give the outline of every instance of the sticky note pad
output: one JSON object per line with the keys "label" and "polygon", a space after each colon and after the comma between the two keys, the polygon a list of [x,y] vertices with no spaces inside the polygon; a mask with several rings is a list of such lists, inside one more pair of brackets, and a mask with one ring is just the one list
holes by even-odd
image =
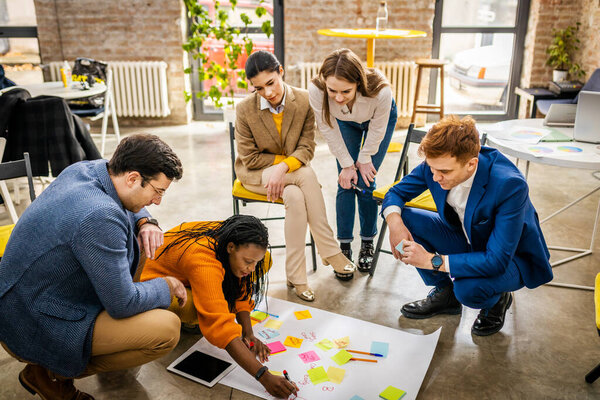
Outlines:
{"label": "sticky note pad", "polygon": [[303,310],[305,311],[300,311],[294,312],[295,315],[298,320],[308,319],[312,318],[312,316],[309,310]]}
{"label": "sticky note pad", "polygon": [[386,400],[398,400],[402,398],[406,393],[406,392],[402,390],[392,386],[388,386],[384,391],[379,394],[379,397]]}
{"label": "sticky note pad", "polygon": [[331,349],[334,345],[331,341],[327,339],[324,339],[322,340],[316,344],[316,346],[323,350],[327,351]]}
{"label": "sticky note pad", "polygon": [[259,323],[259,321],[252,319],[251,320],[251,326],[253,326]]}
{"label": "sticky note pad", "polygon": [[308,363],[320,360],[320,358],[317,354],[317,353],[313,351],[308,351],[310,352],[307,352],[299,354],[299,356],[304,363]]}
{"label": "sticky note pad", "polygon": [[347,336],[343,338],[336,339],[333,341],[336,347],[339,348],[344,348],[348,346],[350,341],[348,336]]}
{"label": "sticky note pad", "polygon": [[335,356],[331,357],[331,359],[341,366],[348,362],[352,357],[350,353],[345,350],[340,350]]}
{"label": "sticky note pad", "polygon": [[283,323],[284,322],[276,319],[269,319],[265,324],[264,326],[267,328],[277,329],[281,329],[280,328]]}
{"label": "sticky note pad", "polygon": [[328,376],[326,371],[325,371],[324,367],[320,367],[314,368],[307,371],[310,379],[313,384],[314,385],[318,385],[317,384],[328,381]]}
{"label": "sticky note pad", "polygon": [[363,398],[357,395],[355,395],[349,400],[364,400]]}
{"label": "sticky note pad", "polygon": [[283,373],[279,371],[269,370],[269,371],[272,375],[283,376]]}
{"label": "sticky note pad", "polygon": [[256,311],[251,312],[250,315],[251,319],[258,320],[256,321],[261,321],[265,320],[268,316],[269,315],[264,312],[254,310]]}
{"label": "sticky note pad", "polygon": [[283,344],[279,341],[275,342],[269,343],[267,345],[271,351],[271,355],[283,352],[287,350]]}
{"label": "sticky note pad", "polygon": [[337,367],[330,366],[327,371],[328,379],[332,382],[337,384],[341,383],[343,379],[345,374],[345,370]]}
{"label": "sticky note pad", "polygon": [[284,342],[285,347],[286,346],[297,348],[300,348],[302,343],[303,339],[298,338],[291,336],[287,336]]}
{"label": "sticky note pad", "polygon": [[389,343],[383,342],[379,342],[373,341],[371,345],[371,349],[370,352],[373,353],[380,354],[384,357],[387,357],[389,350]]}
{"label": "sticky note pad", "polygon": [[269,328],[263,330],[258,332],[259,335],[265,339],[270,339],[280,335],[276,330]]}
{"label": "sticky note pad", "polygon": [[400,240],[402,241],[396,246],[396,250],[398,250],[402,255],[404,254],[403,245],[404,240]]}

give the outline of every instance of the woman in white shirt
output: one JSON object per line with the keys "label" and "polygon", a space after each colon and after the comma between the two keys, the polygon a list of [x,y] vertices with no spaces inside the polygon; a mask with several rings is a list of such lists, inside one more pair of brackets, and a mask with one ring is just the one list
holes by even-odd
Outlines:
{"label": "woman in white shirt", "polygon": [[397,112],[390,86],[383,74],[372,68],[365,68],[358,57],[350,49],[338,49],[326,57],[319,71],[319,75],[313,79],[309,87],[309,100],[314,112],[318,128],[327,141],[331,153],[336,157],[339,175],[336,208],[337,236],[343,252],[348,258],[352,259],[351,247],[356,205],[357,200],[360,225],[361,247],[358,260],[358,270],[365,272],[370,270],[373,258],[373,240],[377,233],[377,203],[372,197],[372,193],[376,186],[375,177],[384,158],[397,120]]}

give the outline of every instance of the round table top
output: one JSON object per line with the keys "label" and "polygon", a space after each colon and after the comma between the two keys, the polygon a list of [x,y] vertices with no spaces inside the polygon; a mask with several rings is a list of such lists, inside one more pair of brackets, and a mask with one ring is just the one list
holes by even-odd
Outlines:
{"label": "round table top", "polygon": [[[600,170],[600,148],[597,144],[574,141],[526,143],[526,138],[530,138],[534,135],[550,133],[555,130],[571,138],[573,137],[573,128],[543,126],[543,119],[514,119],[500,122],[490,126],[486,130],[489,145],[501,151],[502,153],[532,162],[570,168]],[[515,134],[520,139],[514,139]]]}
{"label": "round table top", "polygon": [[65,88],[62,81],[55,81],[53,82],[47,82],[36,84],[20,85],[4,89],[3,92],[17,88],[27,89],[32,97],[43,95],[60,97],[68,100],[88,97],[100,94],[106,91],[106,84],[97,83],[89,89],[81,89],[81,84],[78,82],[74,82],[69,88]]}
{"label": "round table top", "polygon": [[403,29],[389,29],[378,31],[375,29],[339,29],[335,28],[333,29],[321,29],[317,31],[320,35],[339,37],[359,38],[376,39],[387,39],[408,38],[427,37],[426,33],[422,31]]}

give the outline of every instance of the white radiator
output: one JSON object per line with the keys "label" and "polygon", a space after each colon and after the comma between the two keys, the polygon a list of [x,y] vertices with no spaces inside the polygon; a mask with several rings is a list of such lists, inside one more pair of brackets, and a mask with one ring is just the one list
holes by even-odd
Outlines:
{"label": "white radiator", "polygon": [[[387,78],[391,85],[393,97],[395,98],[399,117],[410,117],[412,114],[414,98],[416,86],[416,65],[414,62],[406,61],[401,62],[376,62],[374,66],[382,72]],[[299,63],[298,67],[300,71],[301,79],[301,87],[307,89],[309,83],[317,74],[321,63]]]}
{"label": "white radiator", "polygon": [[[168,101],[167,80],[166,73],[167,63],[162,61],[117,61],[108,63],[108,67],[113,71],[113,85],[116,114],[120,117],[165,117],[171,114]],[[60,69],[65,64],[62,62],[50,62],[48,65],[51,82],[61,80]]]}

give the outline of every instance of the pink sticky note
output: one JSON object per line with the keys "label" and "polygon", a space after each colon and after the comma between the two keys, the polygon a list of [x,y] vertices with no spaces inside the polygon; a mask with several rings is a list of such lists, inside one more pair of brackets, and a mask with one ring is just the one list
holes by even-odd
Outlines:
{"label": "pink sticky note", "polygon": [[304,363],[308,363],[320,360],[320,358],[315,351],[309,351],[304,353],[299,354],[299,356]]}
{"label": "pink sticky note", "polygon": [[286,351],[286,349],[284,345],[279,341],[275,341],[277,342],[268,343],[267,346],[271,350],[271,354],[275,354]]}

